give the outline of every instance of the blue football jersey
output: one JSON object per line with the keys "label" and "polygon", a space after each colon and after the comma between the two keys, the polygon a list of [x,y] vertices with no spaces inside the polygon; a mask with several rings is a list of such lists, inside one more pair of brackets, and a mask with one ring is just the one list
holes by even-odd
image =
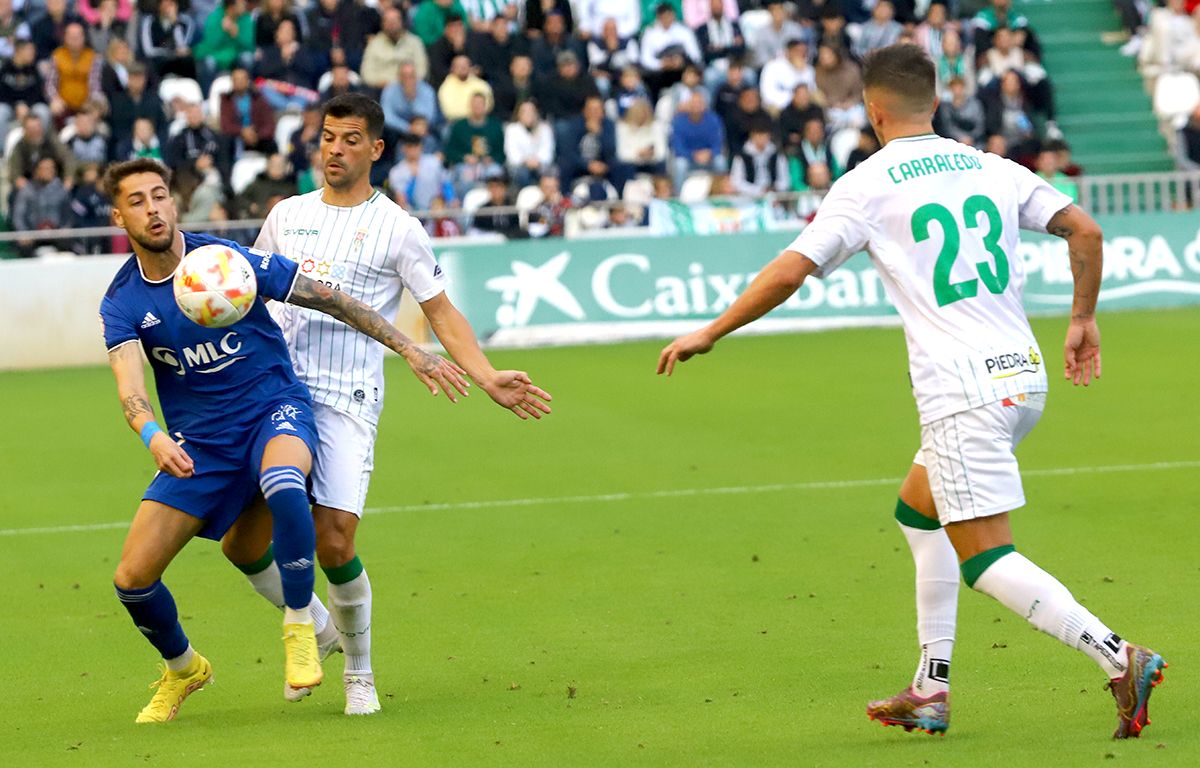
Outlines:
{"label": "blue football jersey", "polygon": [[225,328],[205,328],[189,320],[175,304],[171,275],[157,282],[146,280],[134,255],[118,271],[100,305],[105,344],[110,351],[123,344],[139,341],[150,361],[165,422],[171,434],[181,434],[188,440],[221,443],[242,440],[241,428],[263,416],[263,410],[281,399],[294,398],[309,402],[308,389],[296,378],[282,333],[268,311],[264,299],[287,300],[298,274],[297,264],[283,256],[253,249],[210,235],[183,232],[186,253],[208,244],[221,244],[242,252],[256,272],[258,298],[245,318]]}

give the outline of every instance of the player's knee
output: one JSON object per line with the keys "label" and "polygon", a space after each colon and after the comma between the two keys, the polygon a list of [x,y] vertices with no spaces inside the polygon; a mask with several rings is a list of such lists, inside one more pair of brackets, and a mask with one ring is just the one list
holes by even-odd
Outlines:
{"label": "player's knee", "polygon": [[340,566],[352,559],[355,553],[353,539],[342,532],[335,529],[326,531],[323,537],[319,532],[316,547],[318,561],[323,568],[332,568]]}
{"label": "player's knee", "polygon": [[128,590],[146,589],[159,579],[160,574],[152,573],[147,569],[123,560],[118,564],[113,577],[114,585],[119,589]]}
{"label": "player's knee", "polygon": [[252,547],[249,543],[235,537],[227,537],[221,541],[222,554],[232,563],[237,564],[251,563],[260,558],[265,550],[265,546]]}

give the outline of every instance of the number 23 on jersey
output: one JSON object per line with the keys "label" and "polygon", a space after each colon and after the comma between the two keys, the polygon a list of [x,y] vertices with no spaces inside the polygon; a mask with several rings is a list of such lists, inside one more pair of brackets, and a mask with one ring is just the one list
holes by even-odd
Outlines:
{"label": "number 23 on jersey", "polygon": [[962,236],[958,221],[949,209],[938,203],[925,204],[914,212],[911,221],[912,232],[915,242],[919,243],[931,238],[930,224],[937,221],[943,233],[943,242],[933,270],[933,287],[938,306],[943,307],[963,299],[974,298],[978,293],[978,285],[981,280],[991,294],[1001,294],[1007,288],[1010,275],[1008,258],[1000,244],[1003,228],[1001,215],[995,203],[988,196],[974,195],[964,201],[962,213],[963,222],[968,230],[980,227],[980,214],[984,214],[987,228],[982,237],[984,247],[994,260],[994,266],[986,261],[976,262],[975,267],[979,277],[955,282],[951,282],[951,273],[960,253]]}

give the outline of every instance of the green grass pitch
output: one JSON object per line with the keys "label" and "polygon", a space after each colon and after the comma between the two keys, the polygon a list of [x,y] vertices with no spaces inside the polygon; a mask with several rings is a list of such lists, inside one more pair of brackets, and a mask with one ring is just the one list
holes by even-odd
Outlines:
{"label": "green grass pitch", "polygon": [[917,444],[917,428],[898,328],[726,340],[714,354],[685,364],[671,381],[651,375],[661,343],[494,353],[498,365],[524,367],[556,397],[551,419],[523,424],[476,395],[457,406],[429,397],[394,359],[361,549],[375,590],[374,652],[384,712],[366,720],[341,716],[340,656],[326,663],[327,683],[300,705],[282,701],[279,618],[207,541],[190,545],[166,574],[192,641],[214,663],[216,685],[189,698],[178,720],[165,727],[134,726],[157,661],[112,594],[111,578],[125,529],[60,530],[128,521],[153,468],[123,419],[105,368],[0,375],[5,430],[0,441],[0,545],[7,584],[0,622],[0,754],[9,766],[264,765],[427,766],[1193,766],[1200,758],[1195,709],[1198,700],[1200,432],[1197,427],[1199,309],[1103,316],[1105,376],[1097,387],[1074,390],[1058,379],[1063,319],[1034,322],[1053,376],[1047,415],[1020,451],[1030,506],[1014,516],[1018,548],[1058,576],[1118,633],[1161,650],[1172,666],[1151,704],[1152,725],[1139,742],[1111,743],[1115,709],[1092,662],[1032,629],[985,596],[962,590],[951,731],[946,739],[882,728],[864,717],[864,703],[906,686],[917,657],[910,555],[891,517],[897,485]]}

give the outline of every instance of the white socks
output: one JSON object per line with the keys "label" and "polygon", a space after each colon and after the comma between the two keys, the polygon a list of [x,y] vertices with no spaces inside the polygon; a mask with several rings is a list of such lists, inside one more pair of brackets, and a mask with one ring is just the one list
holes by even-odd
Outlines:
{"label": "white socks", "polygon": [[[1052,576],[1009,547],[1008,552],[984,567],[971,586],[992,597],[1016,613],[1026,618],[1034,627],[1058,639],[1068,646],[1082,651],[1096,662],[1111,680],[1124,675],[1128,665],[1126,643],[1073,598],[1069,590]],[[979,554],[963,565],[964,573],[968,573],[970,564],[997,551],[993,550]]]}
{"label": "white socks", "polygon": [[[284,609],[284,602],[281,578],[277,564],[272,559],[266,568],[256,573],[245,575],[257,593],[277,608]],[[324,645],[333,639],[335,630],[329,627],[329,612],[319,598],[314,592],[310,601],[309,610],[319,645]]]}
{"label": "white socks", "polygon": [[336,584],[331,581],[328,586],[328,595],[334,623],[341,634],[343,649],[346,656],[344,675],[369,676],[372,672],[370,656],[370,637],[372,598],[371,586],[366,573],[363,569],[356,577],[344,583]]}
{"label": "white socks", "polygon": [[171,659],[165,659],[164,662],[169,671],[176,673],[186,670],[192,662],[195,656],[194,648],[189,644],[183,654]]}
{"label": "white socks", "polygon": [[910,546],[916,569],[916,598],[918,638],[922,648],[922,654],[912,682],[913,692],[925,697],[949,690],[949,672],[956,628],[959,569],[956,554],[944,530],[939,527],[934,529],[921,529],[898,523]]}
{"label": "white socks", "polygon": [[285,607],[284,612],[284,624],[313,624],[312,616],[308,606],[301,609],[294,609],[290,607]]}

